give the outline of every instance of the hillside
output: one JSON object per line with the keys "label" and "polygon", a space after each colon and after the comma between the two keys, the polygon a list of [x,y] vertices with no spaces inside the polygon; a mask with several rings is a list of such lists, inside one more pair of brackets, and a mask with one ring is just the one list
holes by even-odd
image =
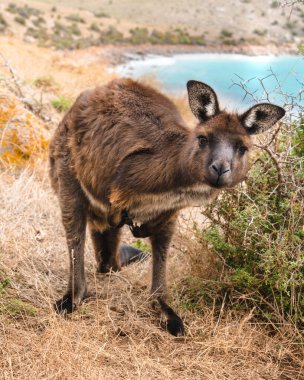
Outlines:
{"label": "hillside", "polygon": [[303,35],[304,6],[300,4],[290,7],[281,7],[277,1],[247,0],[229,1],[219,0],[211,7],[208,1],[200,1],[196,0],[176,2],[171,0],[164,3],[159,0],[151,2],[129,1],[131,0],[115,1],[86,2],[78,1],[72,2],[68,0],[56,1],[21,0],[17,3],[7,0],[3,0],[0,5],[0,33],[22,36],[26,41],[33,42],[58,49],[73,49],[106,44],[125,44],[136,45],[147,43],[154,45],[164,44],[173,45],[214,45],[237,46],[247,44],[265,45],[270,43],[280,45],[287,43],[299,43]]}

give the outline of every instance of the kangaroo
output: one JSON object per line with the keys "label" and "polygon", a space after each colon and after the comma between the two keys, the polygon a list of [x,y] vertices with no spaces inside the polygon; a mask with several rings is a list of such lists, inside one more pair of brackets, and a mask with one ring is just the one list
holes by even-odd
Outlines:
{"label": "kangaroo", "polygon": [[59,199],[70,259],[70,271],[67,292],[53,305],[58,313],[70,313],[85,298],[87,291],[84,267],[84,252],[86,225],[88,224],[95,252],[98,272],[105,273],[111,270],[117,270],[131,261],[134,252],[122,255],[119,247],[122,225],[129,225],[134,237],[150,237],[152,249],[152,280],[151,293],[155,302],[166,318],[166,327],[169,333],[176,335],[184,334],[183,321],[167,303],[166,264],[168,251],[178,213],[181,209],[191,206],[200,206],[213,200],[223,189],[232,187],[244,180],[248,169],[248,153],[252,146],[251,135],[264,132],[285,115],[284,109],[276,105],[265,103],[255,105],[241,114],[220,110],[217,96],[214,90],[206,84],[191,79],[187,84],[189,105],[198,122],[194,130],[187,127],[174,104],[164,95],[152,88],[130,79],[116,79],[105,85],[81,93],[59,125],[50,144],[50,176],[52,185]]}

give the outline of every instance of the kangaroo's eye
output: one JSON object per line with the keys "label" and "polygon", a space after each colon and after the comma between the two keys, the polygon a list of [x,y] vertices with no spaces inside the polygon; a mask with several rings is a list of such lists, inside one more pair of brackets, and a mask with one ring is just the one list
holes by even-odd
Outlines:
{"label": "kangaroo's eye", "polygon": [[248,150],[249,149],[245,146],[241,146],[238,148],[240,155],[244,155]]}
{"label": "kangaroo's eye", "polygon": [[208,141],[207,137],[203,136],[198,136],[198,138],[200,146],[204,146],[208,145]]}

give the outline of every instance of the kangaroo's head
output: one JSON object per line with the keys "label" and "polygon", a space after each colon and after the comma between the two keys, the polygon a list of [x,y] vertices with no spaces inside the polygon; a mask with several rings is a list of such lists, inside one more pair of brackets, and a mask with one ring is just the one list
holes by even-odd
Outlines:
{"label": "kangaroo's head", "polygon": [[245,112],[241,114],[233,113],[228,113],[220,110],[217,95],[211,87],[203,83],[191,80],[187,84],[190,108],[199,122],[194,131],[191,138],[190,158],[192,163],[192,168],[195,172],[195,177],[200,181],[216,188],[231,187],[235,185],[244,179],[248,170],[248,153],[252,145],[251,136],[265,131],[271,127],[280,119],[284,116],[285,112],[283,108],[269,103],[263,103],[255,105]]}

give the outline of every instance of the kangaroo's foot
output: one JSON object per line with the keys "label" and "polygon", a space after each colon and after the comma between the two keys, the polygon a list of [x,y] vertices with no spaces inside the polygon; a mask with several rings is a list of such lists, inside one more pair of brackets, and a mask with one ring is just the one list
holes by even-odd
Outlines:
{"label": "kangaroo's foot", "polygon": [[72,313],[76,308],[76,304],[73,302],[72,295],[68,294],[65,294],[61,299],[57,300],[54,304],[54,308],[57,313],[60,314],[64,315]]}
{"label": "kangaroo's foot", "polygon": [[159,297],[157,300],[160,306],[161,311],[166,317],[167,318],[166,323],[166,328],[169,333],[175,336],[181,336],[185,334],[185,330],[184,325],[182,320],[174,311],[163,299]]}
{"label": "kangaroo's foot", "polygon": [[87,293],[86,289],[83,289],[81,292],[77,292],[77,294],[73,296],[71,291],[69,291],[61,298],[54,303],[54,308],[57,313],[65,316],[66,315],[72,313],[76,308],[79,303],[86,297]]}

